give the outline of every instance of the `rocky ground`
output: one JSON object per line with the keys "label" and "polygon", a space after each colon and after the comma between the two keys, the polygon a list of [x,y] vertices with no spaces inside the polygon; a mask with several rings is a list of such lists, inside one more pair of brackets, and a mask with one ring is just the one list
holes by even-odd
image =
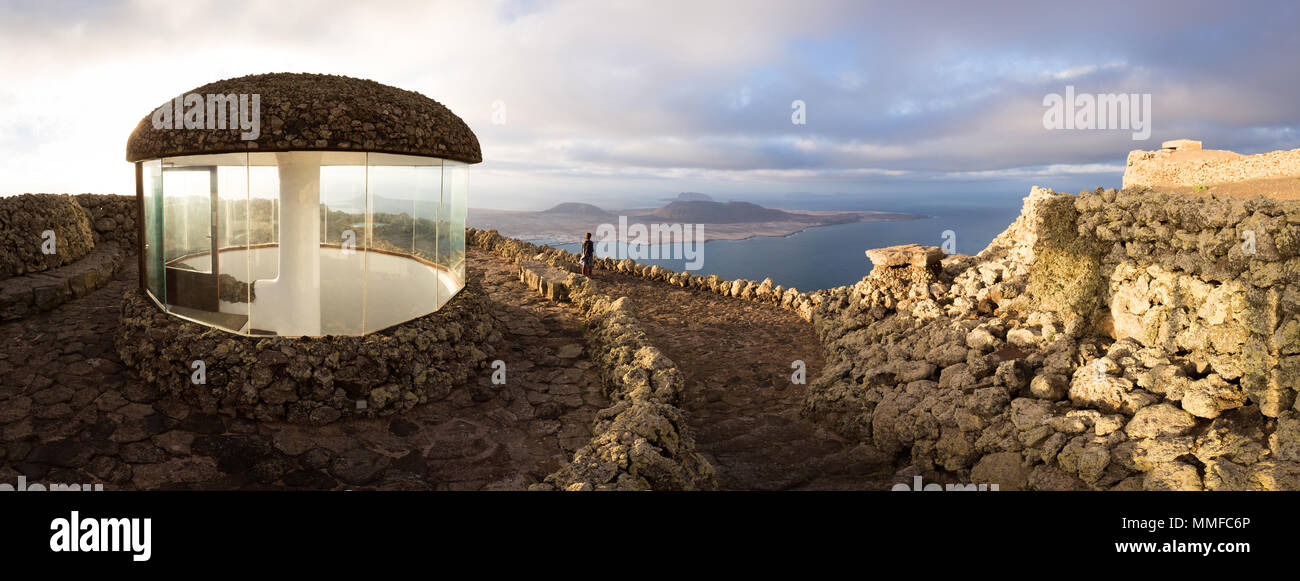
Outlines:
{"label": "rocky ground", "polygon": [[634,303],[637,317],[653,343],[672,359],[686,376],[684,408],[698,449],[714,466],[720,488],[759,490],[811,489],[888,489],[892,482],[891,460],[871,445],[848,441],[799,417],[806,386],[792,382],[793,362],[802,361],[808,382],[819,375],[823,363],[822,348],[812,327],[793,313],[773,306],[733,299],[694,289],[686,289],[609,271],[597,271],[594,277],[611,296],[626,296]]}
{"label": "rocky ground", "polygon": [[114,354],[113,339],[122,294],[136,284],[135,260],[109,285],[44,314],[0,326],[7,341],[0,358],[0,483],[16,484],[21,475],[30,483],[103,483],[105,489],[506,489],[522,489],[559,467],[589,438],[594,411],[605,405],[599,382],[583,351],[582,323],[571,309],[546,302],[523,287],[513,266],[490,255],[470,250],[471,266],[482,269],[495,310],[506,325],[505,341],[491,357],[506,362],[506,384],[493,386],[490,374],[445,399],[388,419],[344,420],[322,427],[252,421],[198,413],[131,377]]}

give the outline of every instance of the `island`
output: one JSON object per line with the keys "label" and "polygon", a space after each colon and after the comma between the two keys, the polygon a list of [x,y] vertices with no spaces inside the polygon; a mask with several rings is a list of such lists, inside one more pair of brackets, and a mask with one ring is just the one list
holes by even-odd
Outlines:
{"label": "island", "polygon": [[467,225],[483,230],[496,229],[501,235],[515,238],[563,243],[579,242],[586,232],[594,232],[601,224],[617,224],[622,216],[628,224],[686,224],[703,225],[703,240],[737,240],[760,236],[788,236],[808,228],[856,222],[901,221],[928,218],[924,215],[876,211],[815,211],[769,208],[754,203],[739,201],[718,202],[700,193],[683,193],[662,207],[607,210],[589,203],[567,202],[542,211],[514,211],[470,208]]}

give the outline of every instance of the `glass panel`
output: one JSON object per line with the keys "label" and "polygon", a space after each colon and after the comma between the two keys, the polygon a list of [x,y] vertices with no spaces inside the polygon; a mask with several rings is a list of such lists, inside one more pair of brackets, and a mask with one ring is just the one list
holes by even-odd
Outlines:
{"label": "glass panel", "polygon": [[163,269],[163,215],[162,164],[161,159],[142,163],[143,220],[146,288],[161,304],[166,304],[166,299]]}
{"label": "glass panel", "polygon": [[464,232],[467,209],[467,165],[427,157],[349,152],[263,152],[179,157],[143,163],[145,287],[173,313],[212,326],[252,335],[353,335],[376,331],[434,311],[463,286],[466,273]]}
{"label": "glass panel", "polygon": [[244,166],[221,166],[217,168],[218,190],[217,222],[218,240],[218,247],[223,250],[232,247],[246,247],[249,242],[248,219],[248,169]]}
{"label": "glass panel", "polygon": [[415,204],[414,235],[414,255],[430,263],[437,263],[437,214],[441,199],[441,189],[442,167],[430,167],[427,177],[427,184],[422,182],[418,189]]}
{"label": "glass panel", "polygon": [[249,155],[249,207],[248,233],[250,245],[277,244],[279,231],[279,178],[273,154],[255,153]]}
{"label": "glass panel", "polygon": [[427,183],[423,183],[417,190],[415,209],[416,213],[414,227],[414,255],[423,262],[425,266],[432,268],[434,277],[432,283],[421,289],[421,299],[426,302],[422,308],[425,313],[437,310],[442,304],[441,300],[444,295],[450,296],[450,290],[444,287],[445,276],[436,266],[438,256],[437,251],[438,232],[437,227],[437,219],[441,196],[441,183],[443,175],[441,160],[433,160],[440,165],[428,168]]}
{"label": "glass panel", "polygon": [[251,153],[248,157],[248,184],[247,233],[249,244],[248,275],[253,284],[250,295],[248,334],[275,334],[271,315],[279,309],[275,302],[272,284],[279,276],[279,213],[280,199],[278,170],[274,153]]}
{"label": "glass panel", "polygon": [[468,168],[464,163],[448,161],[444,169],[443,199],[444,209],[449,206],[450,216],[448,222],[449,233],[448,242],[450,247],[447,253],[449,267],[454,277],[453,293],[463,287],[466,276],[465,253],[465,223],[467,215],[467,203],[468,189],[467,184]]}
{"label": "glass panel", "polygon": [[163,199],[163,280],[168,310],[175,314],[215,327],[242,333],[248,321],[249,277],[247,239],[247,213],[248,197],[247,154],[218,154],[161,159],[161,176]]}
{"label": "glass panel", "polygon": [[320,293],[320,330],[321,334],[354,335],[364,333],[364,284],[366,265],[366,250],[369,244],[367,210],[366,153],[330,153],[323,154],[320,170],[320,267],[319,271]]}
{"label": "glass panel", "polygon": [[164,261],[168,267],[207,273],[211,272],[211,214],[213,169],[209,167],[188,167],[183,160],[178,167],[175,161],[164,161],[162,171],[164,199]]}
{"label": "glass panel", "polygon": [[[221,165],[216,168],[217,190],[218,283],[220,312],[241,315],[242,319],[225,318],[220,324],[235,331],[243,331],[249,312],[250,297],[254,290],[250,261],[248,207],[249,208],[247,154],[238,154],[240,165]],[[239,328],[229,328],[238,322]]]}
{"label": "glass panel", "polygon": [[[423,247],[436,254],[433,223],[441,186],[441,160],[422,157],[372,153],[368,155],[369,165],[368,178],[371,207],[372,243],[367,252],[366,285],[366,332],[371,332],[427,314],[437,308],[439,277],[431,262],[419,260],[417,247]],[[417,221],[422,214],[425,226],[417,228]]]}
{"label": "glass panel", "polygon": [[439,307],[446,303],[458,288],[455,284],[451,275],[452,253],[451,230],[451,219],[453,214],[450,201],[450,181],[452,172],[451,161],[444,162],[442,182],[438,208],[435,222],[437,259],[435,261],[441,273],[442,282],[439,295]]}

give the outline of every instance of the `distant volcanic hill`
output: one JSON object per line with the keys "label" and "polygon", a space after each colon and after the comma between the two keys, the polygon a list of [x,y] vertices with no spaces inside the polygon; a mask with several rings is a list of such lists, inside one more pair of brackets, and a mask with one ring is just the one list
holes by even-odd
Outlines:
{"label": "distant volcanic hill", "polygon": [[674,201],[650,213],[650,215],[674,222],[693,223],[712,223],[716,224],[729,223],[788,221],[805,221],[807,217],[775,209],[766,208],[749,202],[731,202],[723,203],[712,201]]}
{"label": "distant volcanic hill", "polygon": [[594,205],[585,203],[569,202],[559,204],[549,209],[538,212],[539,214],[580,217],[603,218],[614,218],[617,216],[609,212]]}
{"label": "distant volcanic hill", "polygon": [[667,201],[715,201],[711,197],[706,194],[694,192],[683,192],[678,194],[675,198],[668,198]]}

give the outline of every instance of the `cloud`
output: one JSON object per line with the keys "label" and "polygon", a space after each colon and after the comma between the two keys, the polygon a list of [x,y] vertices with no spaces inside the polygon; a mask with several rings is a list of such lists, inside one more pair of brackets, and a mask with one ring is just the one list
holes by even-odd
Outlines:
{"label": "cloud", "polygon": [[[275,2],[141,0],[103,3],[10,2],[0,7],[0,52],[21,57],[0,59],[0,193],[31,191],[133,191],[132,172],[123,159],[125,140],[137,122],[164,99],[215,79],[264,72],[327,72],[367,78],[428,94],[461,115],[481,138],[485,161],[472,175],[475,205],[537,207],[568,198],[636,198],[686,190],[735,192],[850,191],[910,180],[923,184],[965,180],[1099,179],[1117,183],[1128,149],[1157,147],[1159,140],[1192,136],[1212,147],[1250,152],[1294,147],[1300,115],[1292,97],[1300,91],[1300,39],[1289,30],[1299,14],[1292,5],[1225,6],[1217,2],[1186,0],[1176,6],[1097,1],[1070,11],[1033,2],[1005,3],[939,2],[923,11],[895,2],[532,2],[360,2],[288,0]],[[1151,142],[1133,142],[1128,131],[1049,131],[1042,129],[1042,98],[1068,84],[1082,92],[1151,94],[1154,120]],[[791,123],[791,102],[806,102],[807,125]],[[507,123],[491,124],[494,102],[505,104]]]}

